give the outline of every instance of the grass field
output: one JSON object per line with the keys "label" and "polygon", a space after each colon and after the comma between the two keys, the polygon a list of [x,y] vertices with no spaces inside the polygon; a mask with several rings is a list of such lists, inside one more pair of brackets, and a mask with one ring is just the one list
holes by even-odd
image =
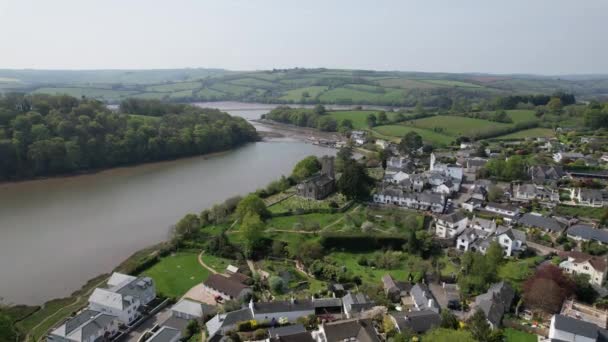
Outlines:
{"label": "grass field", "polygon": [[[378,111],[366,110],[362,110],[358,111],[335,111],[329,112],[329,115],[335,119],[339,124],[346,119],[350,119],[353,123],[353,127],[356,129],[363,129],[368,127],[367,122],[367,117],[371,114],[375,114],[377,118]],[[391,112],[386,112],[387,116],[390,120],[394,119],[396,114]]]}
{"label": "grass field", "polygon": [[400,139],[402,137],[408,132],[413,131],[417,133],[422,137],[423,141],[436,145],[444,146],[450,144],[454,141],[453,137],[442,134],[425,129],[402,125],[388,125],[384,126],[380,126],[374,127],[373,132],[377,132],[381,138],[391,137]]}
{"label": "grass field", "polygon": [[171,93],[170,93],[169,97],[172,99],[176,99],[190,97],[192,96],[193,92],[192,90],[181,90],[183,91],[179,91]]}
{"label": "grass field", "polygon": [[159,262],[147,270],[142,274],[148,276],[155,280],[157,292],[165,296],[172,297],[180,297],[195,285],[201,282],[208,277],[209,272],[200,265],[197,260],[198,254],[193,252],[179,252],[161,259]]}
{"label": "grass field", "polygon": [[530,258],[518,260],[510,260],[505,263],[499,267],[498,272],[498,277],[501,279],[511,283],[514,287],[519,288],[522,282],[528,278],[533,272],[537,264],[544,260],[545,257],[539,256]]}
{"label": "grass field", "polygon": [[300,209],[330,209],[330,202],[335,202],[339,206],[343,206],[346,202],[345,197],[339,194],[335,194],[323,200],[312,200],[301,197],[296,195],[288,198],[280,202],[273,205],[268,208],[271,212],[276,213],[291,211],[294,211]]}
{"label": "grass field", "polygon": [[400,90],[388,90],[383,93],[378,93],[366,91],[343,87],[339,87],[325,92],[318,98],[322,101],[333,102],[337,102],[345,100],[349,100],[355,103],[362,102],[369,102],[386,103],[397,102],[403,99],[403,92]]}
{"label": "grass field", "polygon": [[524,122],[537,121],[538,119],[535,114],[536,113],[532,110],[510,110],[506,111],[507,115],[512,119],[514,124],[521,123],[519,122]]}
{"label": "grass field", "polygon": [[506,338],[506,342],[537,342],[538,340],[538,336],[525,332],[517,330],[511,328],[507,328],[504,330],[504,334]]}
{"label": "grass field", "polygon": [[251,87],[271,87],[276,86],[271,82],[266,80],[254,78],[240,78],[242,79],[238,79],[229,81],[229,83],[239,85]]}
{"label": "grass field", "polygon": [[91,98],[99,98],[107,100],[117,100],[128,97],[136,93],[135,91],[115,90],[110,89],[79,87],[43,87],[35,90],[34,93],[59,94],[65,94],[79,98],[83,96]]}
{"label": "grass field", "polygon": [[223,272],[226,270],[227,266],[232,264],[236,266],[235,261],[228,259],[208,254],[203,254],[202,257],[203,262],[207,265],[214,269],[218,272]]}
{"label": "grass field", "polygon": [[204,98],[220,98],[226,95],[225,93],[220,91],[209,88],[204,88],[200,90],[195,94]]}
{"label": "grass field", "polygon": [[329,88],[326,86],[312,86],[308,87],[304,87],[291,90],[287,91],[286,94],[279,98],[282,100],[291,101],[296,101],[294,102],[300,101],[303,97],[303,95],[306,91],[309,95],[308,99],[312,99],[316,97],[321,93],[327,90]]}
{"label": "grass field", "polygon": [[481,86],[476,84],[465,82],[450,80],[423,80],[424,82],[443,86],[454,87],[458,87],[477,88],[484,88]]}
{"label": "grass field", "polygon": [[553,130],[548,128],[531,128],[533,129],[528,129],[512,133],[502,136],[498,137],[494,139],[501,140],[516,140],[528,138],[545,137],[553,137],[555,134]]}
{"label": "grass field", "polygon": [[444,115],[438,115],[425,118],[409,121],[403,125],[416,127],[455,137],[461,135],[468,136],[472,136],[481,131],[493,128],[505,128],[510,126],[509,124],[499,123],[486,120],[465,117]]}
{"label": "grass field", "polygon": [[394,78],[390,79],[386,79],[380,80],[377,82],[382,86],[391,88],[414,89],[421,89],[436,88],[439,86],[437,85],[421,81],[408,79],[398,78]]}
{"label": "grass field", "polygon": [[230,94],[238,96],[242,96],[251,91],[252,91],[252,88],[238,85],[223,83],[214,83],[210,88],[221,92]]}
{"label": "grass field", "polygon": [[317,227],[321,228],[335,221],[344,215],[340,213],[332,214],[311,213],[313,214],[298,215],[279,217],[273,218],[267,221],[267,228],[271,228],[285,230],[292,230],[296,224],[302,227],[300,229],[311,229]]}
{"label": "grass field", "polygon": [[180,82],[178,83],[173,83],[157,85],[149,86],[145,88],[146,91],[153,92],[176,92],[184,90],[191,90],[201,88],[201,82]]}

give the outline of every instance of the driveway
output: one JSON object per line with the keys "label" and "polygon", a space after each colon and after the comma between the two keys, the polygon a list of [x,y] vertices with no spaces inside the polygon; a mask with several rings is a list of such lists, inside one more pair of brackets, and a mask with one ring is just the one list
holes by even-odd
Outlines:
{"label": "driveway", "polygon": [[132,342],[136,342],[142,335],[146,331],[150,329],[156,325],[161,323],[167,320],[170,316],[170,308],[165,308],[160,311],[155,315],[149,318],[136,328],[128,334],[121,339],[121,341]]}
{"label": "driveway", "polygon": [[215,300],[215,296],[210,293],[204,288],[202,283],[197,285],[196,285],[187,292],[182,298],[189,298],[206,304],[215,306],[217,303]]}

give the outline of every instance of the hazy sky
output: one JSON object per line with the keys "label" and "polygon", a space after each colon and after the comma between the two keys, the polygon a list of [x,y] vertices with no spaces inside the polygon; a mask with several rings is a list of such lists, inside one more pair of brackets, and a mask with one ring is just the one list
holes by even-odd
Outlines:
{"label": "hazy sky", "polygon": [[273,0],[0,0],[0,68],[90,69],[211,67],[244,70],[295,67],[316,67],[422,71],[519,73],[565,74],[570,73],[608,73],[608,0]]}

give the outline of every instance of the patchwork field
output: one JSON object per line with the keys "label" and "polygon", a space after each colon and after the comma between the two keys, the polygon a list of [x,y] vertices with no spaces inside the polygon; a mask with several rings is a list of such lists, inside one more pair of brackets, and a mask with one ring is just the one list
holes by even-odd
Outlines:
{"label": "patchwork field", "polygon": [[308,87],[304,87],[291,90],[287,91],[285,95],[279,98],[282,100],[298,102],[304,97],[304,93],[308,93],[308,99],[313,99],[317,97],[321,93],[327,90],[329,88],[326,86],[312,86]]}
{"label": "patchwork field", "polygon": [[146,91],[157,92],[175,92],[185,90],[189,90],[196,89],[201,87],[201,82],[181,82],[179,83],[175,83],[165,84],[159,85],[149,86],[145,88]]}
{"label": "patchwork field", "polygon": [[345,87],[340,87],[328,91],[322,94],[319,99],[324,102],[332,102],[371,103],[388,104],[393,103],[397,103],[404,98],[401,90],[388,90],[383,93],[377,93]]}
{"label": "patchwork field", "polygon": [[486,120],[457,116],[441,115],[405,122],[403,125],[424,129],[450,136],[456,137],[460,135],[467,136],[473,136],[477,132],[483,131],[488,129],[497,128],[505,128],[510,126],[509,124],[494,122]]}
{"label": "patchwork field", "polygon": [[484,88],[481,86],[476,84],[458,81],[450,80],[424,80],[424,82],[443,86],[454,87],[458,87],[477,88]]}
{"label": "patchwork field", "polygon": [[450,136],[425,129],[409,126],[396,124],[398,125],[387,125],[374,127],[373,133],[380,138],[388,139],[397,141],[407,133],[413,131],[419,134],[425,142],[441,146],[445,146],[451,144],[454,140],[454,138]]}
{"label": "patchwork field", "polygon": [[509,110],[505,112],[507,113],[507,115],[512,119],[514,124],[516,124],[522,122],[527,122],[534,121],[538,120],[533,110]]}

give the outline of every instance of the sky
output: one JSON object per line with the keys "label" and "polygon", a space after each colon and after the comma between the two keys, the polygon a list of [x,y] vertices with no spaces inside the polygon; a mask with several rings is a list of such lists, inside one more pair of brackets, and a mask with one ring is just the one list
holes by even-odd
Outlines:
{"label": "sky", "polygon": [[608,73],[608,0],[271,0],[0,0],[0,68],[65,69],[147,69],[195,67],[240,70],[305,67],[443,72],[523,73],[554,75]]}

